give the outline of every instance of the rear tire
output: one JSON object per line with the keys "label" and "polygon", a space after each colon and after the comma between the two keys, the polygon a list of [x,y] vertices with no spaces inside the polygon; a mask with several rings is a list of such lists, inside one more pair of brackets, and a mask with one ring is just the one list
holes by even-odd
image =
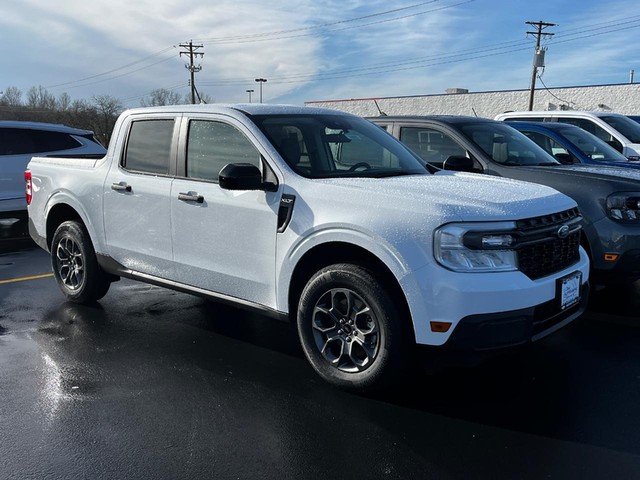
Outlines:
{"label": "rear tire", "polygon": [[98,265],[96,255],[88,233],[83,225],[76,221],[66,221],[59,226],[54,234],[51,249],[51,255],[53,272],[59,287],[68,300],[78,303],[91,303],[104,297],[109,289],[111,281]]}
{"label": "rear tire", "polygon": [[403,310],[397,307],[388,290],[368,269],[355,264],[335,264],[322,269],[311,278],[303,290],[298,306],[297,323],[302,347],[308,360],[319,375],[331,384],[347,390],[366,392],[380,389],[390,385],[397,379],[404,366],[408,351],[405,347],[401,315]]}

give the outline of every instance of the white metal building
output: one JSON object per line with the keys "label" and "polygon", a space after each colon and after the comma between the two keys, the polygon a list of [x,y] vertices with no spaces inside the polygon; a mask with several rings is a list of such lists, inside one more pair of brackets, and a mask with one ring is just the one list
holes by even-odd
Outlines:
{"label": "white metal building", "polygon": [[[491,118],[502,112],[528,110],[529,90],[515,90],[480,92],[469,92],[465,89],[451,88],[444,94],[395,97],[366,98],[360,99],[313,101],[305,102],[306,105],[324,107],[348,112],[363,116],[378,116],[380,110],[388,115],[431,115],[438,114],[467,115]],[[536,89],[534,99],[534,110],[555,110],[564,109],[594,111],[610,111],[625,114],[640,114],[640,83],[619,84],[541,89]]]}

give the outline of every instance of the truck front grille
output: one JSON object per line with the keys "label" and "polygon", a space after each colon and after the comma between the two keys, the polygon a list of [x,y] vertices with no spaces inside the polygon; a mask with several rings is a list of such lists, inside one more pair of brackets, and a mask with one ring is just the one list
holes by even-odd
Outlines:
{"label": "truck front grille", "polygon": [[560,213],[518,221],[517,225],[518,237],[516,249],[518,258],[519,270],[532,279],[537,279],[563,270],[579,261],[580,230],[575,231],[564,238],[558,235],[560,227],[567,225],[573,230],[582,220],[577,207]]}

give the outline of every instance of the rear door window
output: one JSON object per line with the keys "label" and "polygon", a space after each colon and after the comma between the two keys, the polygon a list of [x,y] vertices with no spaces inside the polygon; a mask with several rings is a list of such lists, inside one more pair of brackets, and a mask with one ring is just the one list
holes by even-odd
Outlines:
{"label": "rear door window", "polygon": [[408,147],[426,161],[437,166],[442,166],[443,162],[451,156],[466,156],[466,150],[458,144],[455,140],[445,133],[431,128],[415,127],[402,127],[400,131],[400,140]]}
{"label": "rear door window", "polygon": [[165,175],[169,174],[174,125],[174,119],[162,119],[158,120],[146,120],[136,121],[132,123],[125,153],[123,167],[128,170],[145,173]]}

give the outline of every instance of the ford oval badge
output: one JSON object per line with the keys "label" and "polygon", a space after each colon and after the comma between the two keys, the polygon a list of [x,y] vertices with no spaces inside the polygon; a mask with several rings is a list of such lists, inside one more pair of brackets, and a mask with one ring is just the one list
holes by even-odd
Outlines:
{"label": "ford oval badge", "polygon": [[565,224],[559,228],[557,232],[557,236],[562,239],[566,238],[569,234],[570,233],[570,229],[568,225]]}

